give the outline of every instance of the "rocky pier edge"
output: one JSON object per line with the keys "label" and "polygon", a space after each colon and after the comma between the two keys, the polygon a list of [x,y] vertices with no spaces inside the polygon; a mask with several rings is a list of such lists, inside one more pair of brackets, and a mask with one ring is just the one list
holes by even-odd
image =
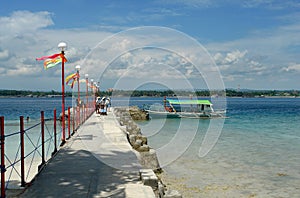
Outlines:
{"label": "rocky pier edge", "polygon": [[156,151],[148,145],[147,137],[143,135],[139,126],[135,122],[135,120],[148,120],[149,116],[147,112],[140,109],[136,106],[132,106],[128,107],[114,107],[113,110],[117,120],[122,130],[126,135],[129,143],[136,152],[138,156],[140,164],[142,165],[143,169],[139,170],[140,178],[144,185],[151,186],[157,198],[182,198],[182,195],[177,191],[169,188],[165,185],[161,179],[160,175],[163,171],[159,164],[158,157],[157,159]]}

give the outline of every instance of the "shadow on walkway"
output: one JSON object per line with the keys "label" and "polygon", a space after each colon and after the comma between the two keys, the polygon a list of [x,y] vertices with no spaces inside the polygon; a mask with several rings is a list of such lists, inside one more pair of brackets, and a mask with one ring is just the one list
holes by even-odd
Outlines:
{"label": "shadow on walkway", "polygon": [[[136,183],[138,180],[138,172],[130,173],[115,169],[103,163],[97,159],[89,152],[85,150],[75,150],[68,148],[62,148],[59,152],[47,165],[44,169],[36,178],[30,187],[18,197],[117,197],[125,197],[125,191],[124,184],[129,183]],[[114,155],[118,155],[116,152]]]}

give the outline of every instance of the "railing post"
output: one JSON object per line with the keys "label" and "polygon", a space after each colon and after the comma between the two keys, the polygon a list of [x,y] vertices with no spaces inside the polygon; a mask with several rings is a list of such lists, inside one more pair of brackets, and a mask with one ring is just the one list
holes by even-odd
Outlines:
{"label": "railing post", "polygon": [[72,132],[73,130],[72,136],[75,132],[75,109],[76,108],[72,107],[73,114],[72,119],[72,125],[73,127]]}
{"label": "railing post", "polygon": [[57,118],[56,115],[56,109],[54,109],[54,116],[53,120],[54,118],[53,125],[54,128],[53,129],[54,131],[54,135],[53,133],[54,137],[54,151],[52,153],[52,157],[57,151],[57,135],[56,128],[57,130],[56,123]]}
{"label": "railing post", "polygon": [[25,134],[24,127],[24,117],[22,116],[20,116],[20,140],[21,152],[20,150],[21,158],[21,186],[24,187],[25,187],[26,183],[25,180],[25,165],[24,161],[25,159],[24,150],[25,150],[24,145],[24,132]]}
{"label": "railing post", "polygon": [[41,132],[42,148],[42,165],[45,164],[45,152],[44,137],[44,126],[45,122],[44,117],[44,111],[41,111]]}
{"label": "railing post", "polygon": [[5,139],[4,132],[4,116],[1,116],[0,118],[0,122],[1,138],[1,197],[4,198],[5,198],[6,194],[5,196],[5,171],[6,173],[5,164],[5,153],[4,149],[5,149],[4,143]]}
{"label": "railing post", "polygon": [[82,106],[81,109],[81,124],[83,124],[85,122],[84,117],[84,106]]}
{"label": "railing post", "polygon": [[70,114],[70,107],[68,107],[68,140],[71,136],[71,132],[70,134],[71,129],[70,122],[71,115]]}
{"label": "railing post", "polygon": [[80,107],[77,107],[78,118],[77,129],[79,128],[80,124]]}
{"label": "railing post", "polygon": [[76,121],[75,126],[77,130],[79,124],[77,123],[79,123],[79,119],[78,114],[79,116],[78,111],[78,106],[76,106]]}
{"label": "railing post", "polygon": [[86,117],[87,113],[87,109],[85,104],[83,108],[84,108],[83,112],[84,110],[84,121],[86,121],[87,117],[86,119],[87,115]]}

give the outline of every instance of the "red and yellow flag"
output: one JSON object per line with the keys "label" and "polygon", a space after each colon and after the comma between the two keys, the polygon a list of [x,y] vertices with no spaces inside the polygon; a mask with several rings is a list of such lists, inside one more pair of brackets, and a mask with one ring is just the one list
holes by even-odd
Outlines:
{"label": "red and yellow flag", "polygon": [[[80,77],[78,73],[77,72],[72,74],[71,74],[66,77],[65,80],[66,84],[70,85],[71,87],[72,88],[73,88],[74,82],[78,80],[79,76]],[[72,80],[72,81],[70,84],[69,82]]]}
{"label": "red and yellow flag", "polygon": [[44,68],[45,70],[55,66],[60,63],[64,60],[64,62],[67,62],[67,60],[64,56],[63,54],[52,54],[54,55],[39,57],[41,58],[36,58],[37,62],[38,61],[44,60]]}

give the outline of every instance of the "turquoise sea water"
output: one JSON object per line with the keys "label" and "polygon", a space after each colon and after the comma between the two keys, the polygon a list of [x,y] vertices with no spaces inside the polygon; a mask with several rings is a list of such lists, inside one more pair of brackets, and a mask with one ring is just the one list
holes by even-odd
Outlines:
{"label": "turquoise sea water", "polygon": [[[206,156],[199,157],[199,149],[209,128],[214,121],[207,119],[203,120],[193,119],[153,119],[149,121],[139,122],[143,132],[148,138],[150,146],[159,151],[177,139],[175,146],[168,150],[168,155],[174,157],[173,161],[163,167],[169,175],[180,180],[186,189],[191,192],[187,197],[300,197],[300,98],[227,98],[227,117],[222,125],[220,134],[214,146]],[[53,108],[60,110],[60,98],[47,99],[29,98],[6,99],[0,98],[0,115],[4,115],[9,122],[19,119],[19,115],[29,116],[33,119],[39,119],[40,110],[44,110],[47,117],[51,117]],[[149,105],[162,102],[162,98],[112,98],[112,106],[137,105],[141,107],[145,104]],[[183,150],[181,144],[188,144]],[[67,104],[71,104],[71,100],[67,100]]]}
{"label": "turquoise sea water", "polygon": [[[14,121],[19,119],[19,116],[24,116],[25,119],[28,115],[31,119],[39,119],[40,117],[40,111],[44,111],[45,113],[45,118],[49,118],[53,117],[53,111],[55,107],[57,110],[57,114],[62,111],[61,110],[61,99],[60,97],[54,98],[27,98],[19,97],[17,98],[0,98],[0,115],[5,117],[5,120],[10,121]],[[72,98],[66,98],[65,101],[65,107],[72,106]]]}
{"label": "turquoise sea water", "polygon": [[[19,172],[20,162],[18,162],[20,154],[20,137],[19,133],[20,129],[20,116],[24,116],[24,128],[26,132],[24,136],[25,144],[25,164],[25,180],[29,182],[38,171],[38,166],[41,162],[41,132],[40,121],[41,111],[44,111],[45,120],[45,160],[49,159],[54,149],[53,138],[53,125],[54,109],[57,110],[56,116],[58,117],[61,110],[61,98],[25,98],[20,97],[16,98],[0,98],[0,116],[4,116],[5,120],[5,126],[4,128],[6,137],[5,138],[6,170],[7,168],[6,176],[6,180],[20,180]],[[59,122],[57,122],[57,147],[61,136],[61,127]],[[66,107],[71,106],[71,98],[66,98],[65,103]],[[27,121],[27,116],[30,119]],[[12,164],[15,164],[13,169]]]}
{"label": "turquoise sea water", "polygon": [[[188,197],[300,197],[300,98],[278,98],[274,99],[268,98],[228,98],[227,111],[227,117],[222,128],[221,134],[212,150],[204,157],[199,157],[198,152],[208,128],[213,120],[179,119],[169,119],[165,121],[157,119],[141,124],[145,133],[155,133],[149,139],[149,144],[158,150],[174,140],[171,139],[179,133],[178,128],[182,122],[185,126],[182,130],[188,135],[197,127],[197,132],[192,142],[183,154],[178,157],[171,163],[164,168],[170,175],[184,183],[186,189],[192,192]],[[156,132],[150,131],[154,129],[146,125],[161,125]],[[173,152],[179,152],[175,147],[169,154]]]}

